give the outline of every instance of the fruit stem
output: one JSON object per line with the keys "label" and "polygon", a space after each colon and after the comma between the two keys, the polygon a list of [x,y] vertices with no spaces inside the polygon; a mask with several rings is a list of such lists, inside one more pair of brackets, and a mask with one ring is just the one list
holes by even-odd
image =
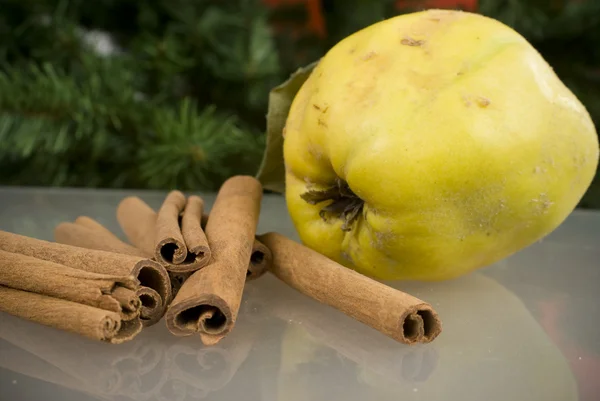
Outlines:
{"label": "fruit stem", "polygon": [[340,218],[343,222],[341,229],[346,232],[351,231],[352,225],[361,214],[364,206],[364,201],[357,196],[350,188],[348,184],[343,179],[337,178],[334,185],[323,190],[310,190],[299,196],[308,203],[314,205],[331,200],[332,202],[323,207],[319,213],[320,216],[325,222],[330,218]]}

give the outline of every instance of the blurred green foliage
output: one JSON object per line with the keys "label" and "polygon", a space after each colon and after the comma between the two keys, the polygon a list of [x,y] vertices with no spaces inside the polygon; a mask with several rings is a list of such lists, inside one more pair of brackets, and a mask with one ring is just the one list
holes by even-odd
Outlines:
{"label": "blurred green foliage", "polygon": [[[296,27],[311,17],[302,1],[281,1],[280,7],[267,7],[261,0],[60,0],[0,0],[0,185],[36,185],[146,188],[215,189],[231,174],[254,174],[260,162],[264,145],[265,116],[269,90],[287,78],[292,71],[319,58],[340,39],[383,18],[433,6],[436,0],[373,0],[322,0],[320,10],[326,34]],[[477,11],[505,22],[520,32],[543,54],[561,78],[586,105],[598,128],[600,124],[600,0],[479,0]],[[600,208],[600,181],[598,177],[579,206]]]}

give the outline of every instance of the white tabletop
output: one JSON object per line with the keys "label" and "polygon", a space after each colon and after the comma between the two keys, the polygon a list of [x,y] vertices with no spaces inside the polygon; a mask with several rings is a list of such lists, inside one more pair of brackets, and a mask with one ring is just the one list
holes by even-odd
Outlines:
{"label": "white tabletop", "polygon": [[[239,319],[230,335],[214,347],[203,347],[198,337],[178,338],[168,334],[163,321],[147,329],[129,343],[116,346],[96,342],[0,313],[0,400],[28,401],[147,400],[151,401],[226,400],[302,401],[315,400],[418,400],[437,401],[497,400],[558,401],[600,399],[600,212],[576,211],[549,237],[499,263],[453,281],[438,283],[387,283],[430,302],[439,313],[445,330],[433,343],[406,347],[330,308],[297,293],[269,275],[246,286]],[[0,188],[0,229],[51,241],[54,227],[61,221],[71,221],[81,214],[93,217],[124,238],[116,222],[115,207],[124,196],[136,194],[157,209],[166,194],[162,192]],[[297,240],[282,197],[270,195],[264,198],[258,232],[276,231]],[[215,195],[201,194],[210,208]]]}

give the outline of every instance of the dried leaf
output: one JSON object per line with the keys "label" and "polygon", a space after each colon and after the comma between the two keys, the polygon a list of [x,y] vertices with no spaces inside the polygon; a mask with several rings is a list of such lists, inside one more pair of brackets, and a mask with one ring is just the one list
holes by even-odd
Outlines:
{"label": "dried leaf", "polygon": [[280,193],[285,192],[285,172],[283,152],[283,131],[292,102],[297,93],[303,84],[308,78],[318,62],[318,61],[299,69],[291,75],[289,79],[280,85],[271,90],[269,97],[267,120],[267,132],[266,145],[262,162],[257,175],[257,178],[262,184],[265,189]]}

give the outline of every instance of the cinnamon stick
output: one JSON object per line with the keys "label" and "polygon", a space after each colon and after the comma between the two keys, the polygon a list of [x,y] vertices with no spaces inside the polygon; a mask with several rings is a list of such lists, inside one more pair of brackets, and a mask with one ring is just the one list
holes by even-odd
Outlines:
{"label": "cinnamon stick", "polygon": [[[246,282],[254,280],[262,276],[266,272],[267,272],[272,260],[271,252],[266,246],[255,239],[253,244],[251,256],[246,275]],[[194,272],[183,272],[179,273],[175,272],[168,272],[171,280],[173,297],[175,297],[183,284]]]}
{"label": "cinnamon stick", "polygon": [[155,248],[155,240],[154,236],[157,216],[155,211],[141,199],[135,196],[130,196],[123,199],[118,205],[116,214],[118,223],[125,234],[129,242],[144,253],[146,257],[153,257]]}
{"label": "cinnamon stick", "polygon": [[140,283],[132,276],[120,276],[92,273],[75,269],[51,262],[24,255],[4,251],[0,251],[0,285],[16,289],[40,294],[84,304],[98,308],[119,313],[121,320],[131,320],[139,317],[141,302],[134,292]]}
{"label": "cinnamon stick", "polygon": [[[157,214],[151,207],[138,197],[127,197],[120,202],[117,212],[117,218],[123,230],[131,243],[135,245],[146,257],[154,257],[154,239],[153,234],[156,229],[156,224]],[[255,238],[253,246],[252,256],[248,266],[247,281],[253,280],[263,275],[268,269],[271,259],[270,251]],[[173,284],[174,291],[177,291],[186,279],[190,276],[192,272],[173,272],[171,268],[170,273],[172,281],[175,277],[179,280]],[[201,229],[205,235],[205,230],[209,215],[201,212]],[[182,224],[186,213],[186,209],[183,210]],[[210,263],[210,254],[207,258],[207,263]],[[137,229],[143,226],[143,230]],[[193,198],[191,195],[188,199]]]}
{"label": "cinnamon stick", "polygon": [[91,249],[102,250],[140,257],[146,257],[144,252],[135,247],[124,242],[120,239],[104,226],[95,220],[86,216],[79,216],[73,223],[65,222],[59,224],[55,227],[54,234],[55,241],[61,243]]}
{"label": "cinnamon stick", "polygon": [[41,324],[77,334],[96,340],[117,344],[133,339],[141,330],[142,326],[139,318],[128,321],[122,321],[118,313],[104,310],[87,305],[35,293],[13,289],[5,286],[0,286],[0,311]]}
{"label": "cinnamon stick", "polygon": [[204,267],[210,260],[211,254],[206,235],[201,225],[201,220],[204,208],[204,201],[199,196],[191,195],[187,199],[181,222],[181,230],[184,241],[188,250],[195,258],[195,262],[198,269]]}
{"label": "cinnamon stick", "polygon": [[262,186],[255,178],[247,176],[236,176],[227,180],[220,188],[205,231],[212,254],[212,260],[209,265],[195,272],[184,283],[167,311],[165,318],[168,329],[177,336],[185,336],[198,332],[203,343],[207,345],[213,345],[220,341],[234,327],[239,309],[257,226],[262,196]]}
{"label": "cinnamon stick", "polygon": [[[270,250],[263,244],[255,238],[254,240],[250,263],[249,263],[246,281],[251,281],[260,277],[268,270],[272,260],[272,256]],[[201,222],[204,230],[209,219],[209,214],[202,214],[202,218]]]}
{"label": "cinnamon stick", "polygon": [[440,333],[442,326],[437,314],[431,305],[417,298],[376,281],[340,265],[323,255],[277,233],[268,233],[257,237],[272,251],[273,260],[270,270],[275,276],[296,290],[324,304],[328,305],[402,343],[411,344],[432,342]]}
{"label": "cinnamon stick", "polygon": [[179,223],[180,216],[185,206],[186,202],[185,196],[179,191],[170,191],[167,195],[157,214],[155,237],[155,243],[154,258],[165,266],[181,264],[186,261],[188,254],[180,228]]}
{"label": "cinnamon stick", "polygon": [[164,268],[157,262],[139,257],[100,250],[88,249],[70,245],[46,241],[0,230],[0,250],[26,255],[64,265],[76,269],[95,273],[117,275],[131,275],[138,279],[141,286],[139,292],[145,287],[153,289],[160,299],[154,299],[153,302],[159,310],[150,317],[143,313],[151,307],[144,302],[148,299],[148,291],[145,297],[140,297],[143,307],[140,312],[140,317],[146,327],[157,322],[156,316],[163,316],[167,305],[171,298],[171,287],[169,278]]}
{"label": "cinnamon stick", "polygon": [[193,196],[186,200],[185,196],[179,191],[174,191],[169,192],[159,210],[156,219],[154,259],[160,262],[170,272],[182,273],[196,271],[205,266],[210,261],[210,250],[200,223],[203,209],[203,202],[201,198]]}
{"label": "cinnamon stick", "polygon": [[140,286],[136,293],[141,302],[140,317],[145,327],[151,326],[159,321],[166,311],[166,306],[163,305],[163,298],[157,291],[152,288],[144,286]]}
{"label": "cinnamon stick", "polygon": [[[64,222],[57,225],[54,232],[55,239],[58,243],[85,248],[111,252],[126,255],[135,256],[139,258],[145,256],[142,251],[122,241],[109,230],[98,222],[91,218],[86,216],[80,216],[72,223]],[[150,288],[143,284],[137,291],[142,304],[140,315],[145,326],[151,325],[157,322],[162,317],[166,308],[162,296],[155,287]],[[154,277],[149,276],[149,281],[155,281],[162,286],[171,286],[166,270],[154,262],[150,262],[152,267],[155,271],[151,272]],[[163,295],[172,297],[172,293]],[[160,276],[160,280],[156,279]]]}
{"label": "cinnamon stick", "polygon": [[254,239],[250,261],[248,268],[247,273],[246,281],[251,281],[256,279],[262,276],[266,272],[267,272],[272,262],[272,255],[270,250],[266,246],[256,239]]}

